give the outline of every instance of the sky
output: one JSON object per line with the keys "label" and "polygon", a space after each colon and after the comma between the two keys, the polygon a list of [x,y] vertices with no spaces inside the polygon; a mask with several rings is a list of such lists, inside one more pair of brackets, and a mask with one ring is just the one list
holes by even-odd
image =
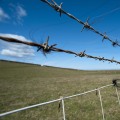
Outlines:
{"label": "sky", "polygon": [[[119,53],[120,47],[113,47],[109,41],[105,40],[102,43],[102,37],[89,30],[85,29],[81,32],[83,26],[74,20],[70,18],[64,14],[60,17],[59,13],[46,4],[38,0],[0,0],[0,35],[10,37],[16,38],[20,40],[36,42],[41,44],[46,41],[46,37],[50,36],[49,44],[57,44],[57,48],[65,49],[66,50],[70,50],[78,53],[82,51],[86,50],[86,54],[111,59],[114,57],[115,60],[120,61],[120,57]],[[37,49],[33,47],[20,44],[10,43],[0,40],[0,60],[7,60],[23,62],[30,63],[45,65],[60,67],[66,68],[70,68],[84,70],[97,70],[116,69],[120,69],[120,65],[118,64],[106,62],[98,61],[93,59],[76,57],[73,55],[62,53],[53,52],[45,56],[41,52],[37,52]],[[95,29],[102,33],[106,33],[112,40],[116,40],[120,43],[120,23],[119,25],[120,17],[120,1],[118,0],[77,0],[54,0],[59,4],[63,1],[62,9],[80,19],[81,21],[85,22],[89,16],[89,24]]]}

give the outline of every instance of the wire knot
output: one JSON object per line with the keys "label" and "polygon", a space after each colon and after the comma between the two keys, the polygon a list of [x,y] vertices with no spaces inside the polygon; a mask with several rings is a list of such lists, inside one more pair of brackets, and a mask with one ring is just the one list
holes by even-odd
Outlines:
{"label": "wire knot", "polygon": [[118,41],[117,40],[112,42],[113,47],[116,47],[114,46],[118,45]]}
{"label": "wire knot", "polygon": [[41,46],[39,47],[38,48],[37,52],[41,50],[42,50],[43,54],[46,55],[46,53],[50,53],[51,52],[53,47],[57,45],[58,44],[54,44],[50,46],[49,47],[48,41],[49,43],[49,35],[45,43],[42,44],[42,48]]}
{"label": "wire knot", "polygon": [[101,61],[104,60],[104,57],[99,57],[100,62]]}
{"label": "wire knot", "polygon": [[84,24],[84,25],[81,31],[82,32],[85,28],[90,29],[91,27],[88,22],[89,21],[89,17],[88,17],[86,22],[82,24]]}
{"label": "wire knot", "polygon": [[80,57],[85,57],[86,53],[85,55],[85,49],[84,51],[79,53],[80,54],[76,54]]}
{"label": "wire knot", "polygon": [[61,18],[62,10],[62,4],[64,3],[62,3],[59,5],[53,0],[52,1],[54,4],[53,8],[58,12],[60,12],[60,16]]}

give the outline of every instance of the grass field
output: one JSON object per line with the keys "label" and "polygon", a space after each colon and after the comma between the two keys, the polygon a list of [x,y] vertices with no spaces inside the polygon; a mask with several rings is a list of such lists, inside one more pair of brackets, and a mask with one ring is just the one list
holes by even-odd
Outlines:
{"label": "grass field", "polygon": [[[0,113],[2,113],[23,107],[48,101],[55,99],[57,99],[61,96],[67,96],[79,93],[97,88],[112,83],[112,79],[120,78],[120,71],[93,71],[72,70],[68,69],[64,69],[34,65],[17,63],[10,62],[0,61]],[[65,104],[66,120],[102,120],[101,108],[99,98],[94,92],[85,95],[65,100]],[[0,118],[2,120],[62,120],[62,111],[58,109],[58,102],[39,107],[34,108],[16,113]],[[111,87],[105,88],[101,90],[102,97],[103,101],[103,105],[105,113],[105,120],[120,120],[120,108],[115,91],[115,89],[112,85]],[[120,89],[119,94],[120,96]]]}

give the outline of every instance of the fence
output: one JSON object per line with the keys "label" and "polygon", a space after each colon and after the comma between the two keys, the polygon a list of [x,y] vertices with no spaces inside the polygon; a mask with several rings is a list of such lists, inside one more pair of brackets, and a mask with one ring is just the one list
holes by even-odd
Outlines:
{"label": "fence", "polygon": [[[62,105],[62,108],[63,120],[66,120],[65,108],[64,101],[65,99],[69,99],[75,97],[87,94],[93,92],[98,91],[99,98],[100,102],[101,108],[102,119],[105,120],[104,111],[104,110],[101,94],[101,89],[111,86],[115,85],[113,84],[108,84],[110,85],[103,86],[92,90],[88,91],[82,93],[69,96],[63,97],[61,97],[58,99],[46,102],[33,105],[18,109],[7,112],[0,114],[0,118],[1,117],[11,114],[25,110],[32,108],[39,107],[37,106],[42,106],[48,104],[50,104],[56,102],[61,101]],[[116,89],[116,93],[119,105],[120,105],[120,99],[118,91],[118,89],[119,88],[115,87]]]}
{"label": "fence", "polygon": [[103,42],[104,40],[105,39],[111,42],[113,46],[119,46],[120,48],[120,45],[117,40],[115,41],[114,41],[107,36],[106,33],[106,31],[104,34],[98,31],[91,26],[88,21],[89,21],[89,17],[88,17],[86,22],[84,22],[80,20],[71,14],[62,9],[62,7],[63,3],[62,2],[59,6],[54,0],[50,0],[52,1],[50,2],[47,0],[40,0],[43,2],[47,4],[51,7],[56,11],[60,13],[60,18],[62,14],[64,14],[71,18],[72,19],[83,25],[83,27],[81,31],[82,32],[85,28],[92,31],[97,34],[103,37],[103,41],[102,39]]}

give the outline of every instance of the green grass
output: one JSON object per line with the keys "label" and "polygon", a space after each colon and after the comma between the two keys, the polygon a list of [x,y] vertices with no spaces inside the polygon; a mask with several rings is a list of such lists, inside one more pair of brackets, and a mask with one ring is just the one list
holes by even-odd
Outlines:
{"label": "green grass", "polygon": [[[43,66],[43,67],[36,65],[25,64],[0,61],[0,113],[2,113],[23,107],[48,101],[52,100],[57,99],[61,96],[67,96],[79,93],[97,88],[111,83],[113,78],[120,78],[120,71],[84,71],[65,69],[56,68],[52,67],[47,67]],[[65,100],[65,106],[66,120],[101,120],[102,118],[100,103],[99,98],[94,92],[88,94],[73,98]],[[62,120],[62,111],[58,109],[59,102],[51,104],[34,108],[16,113],[2,117],[1,120]],[[115,89],[112,85],[111,87],[105,88],[101,90],[102,97],[105,114],[105,120],[120,120],[120,107],[118,104],[117,97],[115,91]],[[120,90],[119,93],[120,95]]]}

